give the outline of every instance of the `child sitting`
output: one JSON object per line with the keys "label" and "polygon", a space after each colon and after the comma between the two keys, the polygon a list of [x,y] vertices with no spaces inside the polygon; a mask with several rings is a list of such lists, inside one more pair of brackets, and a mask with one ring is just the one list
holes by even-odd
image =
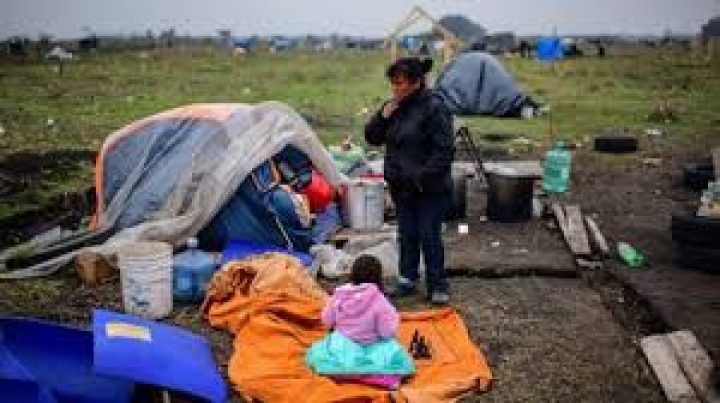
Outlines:
{"label": "child sitting", "polygon": [[397,311],[384,296],[382,282],[382,268],[378,259],[372,256],[364,255],[357,258],[353,264],[350,276],[350,283],[338,287],[323,310],[321,317],[323,324],[333,330],[329,335],[314,344],[307,353],[306,361],[318,373],[331,376],[338,380],[359,382],[393,388],[397,388],[402,376],[414,373],[415,369],[412,360],[406,351],[395,339],[399,318]]}

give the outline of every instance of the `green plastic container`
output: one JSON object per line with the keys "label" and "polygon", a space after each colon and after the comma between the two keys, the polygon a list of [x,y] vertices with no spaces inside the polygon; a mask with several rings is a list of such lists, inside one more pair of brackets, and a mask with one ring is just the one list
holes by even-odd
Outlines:
{"label": "green plastic container", "polygon": [[625,242],[618,242],[617,247],[618,253],[625,264],[633,268],[638,268],[644,265],[644,256],[636,249],[627,243]]}
{"label": "green plastic container", "polygon": [[571,153],[565,148],[565,144],[560,140],[553,145],[553,148],[546,153],[542,186],[545,193],[563,193],[567,191],[569,184],[570,173],[572,158]]}

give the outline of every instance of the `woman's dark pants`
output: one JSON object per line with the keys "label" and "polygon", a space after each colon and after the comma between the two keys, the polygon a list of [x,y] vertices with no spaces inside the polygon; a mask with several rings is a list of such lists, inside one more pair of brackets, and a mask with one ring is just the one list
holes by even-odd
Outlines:
{"label": "woman's dark pants", "polygon": [[419,277],[418,267],[420,262],[420,254],[422,249],[426,271],[426,283],[428,293],[437,292],[450,292],[444,262],[444,248],[442,242],[442,224],[444,215],[449,205],[449,195],[442,193],[401,193],[393,196],[397,213],[399,229],[400,255],[400,275],[413,282],[417,281]]}

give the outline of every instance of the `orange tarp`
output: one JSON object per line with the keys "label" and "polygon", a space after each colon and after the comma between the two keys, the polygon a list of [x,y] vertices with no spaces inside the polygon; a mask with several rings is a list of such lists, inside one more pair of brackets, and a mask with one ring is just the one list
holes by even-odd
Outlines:
{"label": "orange tarp", "polygon": [[487,390],[491,379],[491,373],[481,352],[470,340],[460,315],[451,308],[402,314],[398,337],[402,345],[408,346],[416,329],[426,338],[431,350],[431,359],[416,360],[418,373],[405,382],[398,391],[390,392],[369,386],[345,383],[341,384],[312,372],[304,361],[305,353],[312,343],[322,338],[328,331],[320,323],[320,312],[328,296],[297,260],[282,254],[270,254],[254,259],[230,263],[214,276],[202,308],[206,318],[212,326],[224,328],[235,334],[234,349],[228,368],[229,376],[235,390],[247,400],[256,399],[267,402],[387,402],[394,401],[427,402],[452,401],[468,393]]}

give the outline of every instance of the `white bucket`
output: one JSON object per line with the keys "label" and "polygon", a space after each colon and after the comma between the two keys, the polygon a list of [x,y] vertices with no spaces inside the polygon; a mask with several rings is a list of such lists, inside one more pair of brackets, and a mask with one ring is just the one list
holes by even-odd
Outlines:
{"label": "white bucket", "polygon": [[346,184],[343,201],[343,217],[346,225],[353,229],[378,229],[382,228],[384,220],[385,192],[385,186],[384,181],[377,179],[354,179]]}
{"label": "white bucket", "polygon": [[172,245],[162,242],[135,242],[122,247],[118,252],[118,267],[120,272],[124,307],[126,312],[136,314],[147,318],[156,319],[168,316],[172,310]]}

